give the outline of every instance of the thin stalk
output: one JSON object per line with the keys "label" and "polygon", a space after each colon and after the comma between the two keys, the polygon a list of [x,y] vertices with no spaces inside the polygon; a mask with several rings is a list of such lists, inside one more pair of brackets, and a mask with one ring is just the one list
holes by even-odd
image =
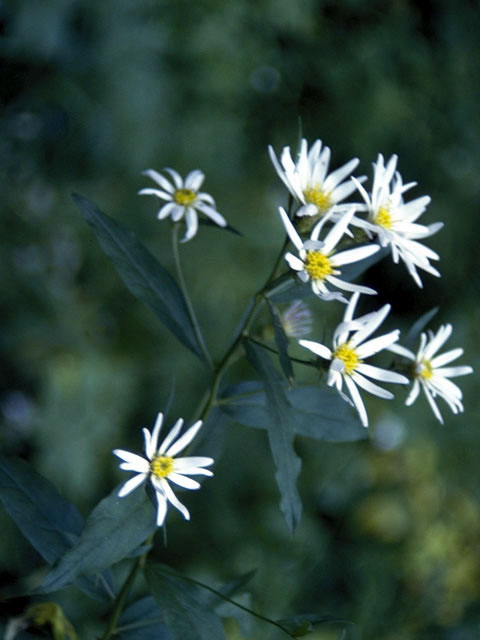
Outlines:
{"label": "thin stalk", "polygon": [[128,593],[136,577],[138,571],[142,563],[143,556],[137,558],[115,601],[115,605],[107,628],[101,640],[109,640],[114,633],[115,632],[118,621],[123,610]]}
{"label": "thin stalk", "polygon": [[[253,336],[248,336],[248,340],[256,344],[264,349],[269,351],[279,356],[278,350],[272,347],[264,342],[252,337]],[[307,366],[314,367],[316,368],[316,362],[312,360],[304,360],[297,358],[289,356],[289,359],[293,362]]]}
{"label": "thin stalk", "polygon": [[[148,551],[136,559],[115,601],[113,611],[107,628],[100,640],[109,640],[116,631],[117,624],[125,605],[126,600],[131,587],[133,584],[140,568],[144,566],[145,564],[148,553]],[[152,534],[145,542],[145,544],[150,545],[154,539]]]}
{"label": "thin stalk", "polygon": [[265,294],[271,282],[274,280],[282,259],[284,251],[289,241],[287,235],[275,262],[272,270],[264,284],[250,300],[250,310],[246,315],[242,325],[238,331],[237,335],[230,346],[222,359],[215,368],[211,388],[200,413],[200,419],[205,421],[215,403],[222,376],[230,363],[232,357],[237,348],[245,336],[253,321],[260,307],[265,300]]}
{"label": "thin stalk", "polygon": [[180,285],[186,304],[189,316],[192,323],[194,333],[196,337],[203,355],[210,369],[214,369],[214,365],[206,344],[189,295],[185,279],[181,265],[178,242],[178,237],[179,225],[175,223],[173,226],[172,235],[172,248],[176,270]]}
{"label": "thin stalk", "polygon": [[253,616],[278,628],[291,638],[296,638],[288,630],[279,623],[235,601],[213,588],[199,581],[179,573],[172,571],[168,571],[162,568],[162,572],[168,575],[171,575],[196,585],[214,594],[218,597]]}

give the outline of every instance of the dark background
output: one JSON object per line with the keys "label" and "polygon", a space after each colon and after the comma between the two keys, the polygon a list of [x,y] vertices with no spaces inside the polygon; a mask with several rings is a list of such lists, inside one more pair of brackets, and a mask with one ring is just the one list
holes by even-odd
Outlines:
{"label": "dark background", "polygon": [[[433,200],[421,222],[445,221],[445,228],[426,243],[440,254],[441,280],[425,274],[423,290],[418,289],[404,267],[385,260],[367,273],[367,282],[380,290],[377,303],[391,302],[390,327],[408,328],[420,314],[440,304],[432,329],[451,321],[455,332],[447,347],[464,346],[462,362],[479,369],[478,269],[480,124],[478,115],[480,6],[478,2],[267,0],[251,2],[114,0],[0,2],[0,149],[2,208],[0,223],[1,314],[0,439],[4,453],[25,457],[85,513],[122,479],[110,449],[140,447],[140,426],[150,426],[176,384],[171,420],[181,415],[190,420],[205,388],[203,369],[125,288],[71,201],[71,191],[83,194],[137,233],[166,268],[173,269],[167,224],[156,222],[156,201],[135,194],[150,181],[139,174],[146,168],[174,167],[182,174],[199,167],[206,173],[205,190],[214,195],[219,211],[245,235],[242,239],[207,226],[181,251],[192,295],[216,358],[223,352],[251,293],[262,284],[278,251],[283,235],[276,208],[285,202],[285,192],[268,159],[267,145],[295,147],[300,116],[304,134],[311,143],[318,137],[332,148],[332,168],[358,155],[361,173],[369,174],[378,153],[398,155],[403,180],[419,182],[411,197],[429,194]],[[368,398],[372,440],[349,445],[297,442],[303,465],[300,485],[305,514],[295,538],[290,540],[279,510],[273,470],[264,435],[235,425],[223,434],[225,450],[215,467],[216,477],[195,496],[186,496],[193,522],[169,515],[169,544],[157,557],[214,585],[255,567],[251,605],[275,618],[308,611],[330,614],[357,622],[367,638],[382,640],[461,640],[480,637],[480,537],[478,404],[476,374],[459,380],[465,395],[465,414],[454,417],[442,403],[445,426],[438,425],[422,396],[411,409],[404,409],[402,390],[391,404]],[[0,515],[2,596],[20,575],[33,581],[42,564],[2,511]],[[73,591],[61,601],[74,624],[86,634],[94,627],[88,604]],[[342,311],[323,305],[316,336],[328,335]],[[228,638],[254,637],[256,631],[242,634],[232,625]],[[311,638],[328,640],[336,634],[322,630]]]}

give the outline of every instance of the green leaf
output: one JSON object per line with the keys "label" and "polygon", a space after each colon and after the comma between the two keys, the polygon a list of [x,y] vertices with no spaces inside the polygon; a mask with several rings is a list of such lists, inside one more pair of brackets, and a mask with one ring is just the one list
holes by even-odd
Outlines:
{"label": "green leaf", "polygon": [[161,565],[148,565],[145,571],[147,582],[164,618],[166,624],[174,640],[226,640],[220,618],[210,609],[206,605],[203,595],[199,588],[171,574],[169,570]]}
{"label": "green leaf", "polygon": [[290,383],[293,383],[294,379],[294,374],[292,365],[288,353],[288,339],[285,332],[279,312],[267,298],[267,302],[271,317],[274,330],[274,336],[276,345],[279,352],[279,361],[283,372],[285,376]]}
{"label": "green leaf", "polygon": [[60,495],[52,484],[22,460],[7,459],[0,454],[0,498],[6,510],[27,539],[48,564],[52,564],[71,547],[83,528],[83,518],[74,506]]}
{"label": "green leaf", "polygon": [[412,326],[407,334],[405,338],[402,342],[404,346],[412,350],[420,334],[425,327],[436,314],[440,307],[435,307],[421,316]]}
{"label": "green leaf", "polygon": [[172,636],[164,622],[164,619],[158,606],[153,597],[147,596],[135,602],[125,609],[120,618],[117,627],[120,632],[118,635],[119,640],[172,640]]}
{"label": "green leaf", "polygon": [[137,490],[122,498],[117,497],[117,489],[99,503],[90,514],[80,537],[73,547],[63,555],[47,575],[39,590],[43,593],[59,590],[81,576],[87,576],[101,571],[128,556],[155,531],[155,515],[153,507],[144,490]]}
{"label": "green leaf", "polygon": [[79,195],[73,193],[73,198],[87,222],[93,229],[101,246],[114,265],[122,279],[130,291],[150,308],[161,321],[177,338],[203,361],[203,356],[194,332],[183,295],[173,277],[160,265],[156,259],[137,238],[135,234],[110,217],[99,210],[94,203]]}
{"label": "green leaf", "polygon": [[293,442],[295,434],[296,412],[291,406],[287,398],[283,382],[270,357],[264,350],[247,340],[244,343],[248,359],[263,379],[265,391],[266,405],[266,427],[273,459],[277,470],[275,475],[281,496],[280,506],[290,532],[293,533],[300,520],[302,507],[296,484],[301,465],[300,459],[296,456],[293,446]]}
{"label": "green leaf", "polygon": [[[77,540],[82,530],[84,522],[82,517],[74,505],[63,498],[51,483],[22,460],[7,459],[0,454],[0,498],[6,510],[30,543],[48,564],[52,564],[69,550]],[[110,576],[108,574],[94,579],[78,581],[78,586],[92,597],[106,599],[112,592]]]}
{"label": "green leaf", "polygon": [[[348,403],[344,401],[336,391],[326,387],[300,386],[285,390],[286,397],[296,413],[294,429],[296,434],[330,442],[349,442],[368,438],[368,432],[361,424],[356,413]],[[260,382],[243,382],[225,390],[219,406],[230,418],[244,425],[257,428],[267,429],[270,421],[267,405],[267,400],[264,387]]]}

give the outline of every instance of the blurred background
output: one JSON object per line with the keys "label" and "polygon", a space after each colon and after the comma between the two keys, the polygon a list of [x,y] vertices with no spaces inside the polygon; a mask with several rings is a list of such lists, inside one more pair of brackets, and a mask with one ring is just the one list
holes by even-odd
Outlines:
{"label": "blurred background", "polygon": [[[90,0],[0,1],[1,108],[0,131],[1,230],[0,439],[3,453],[24,457],[84,513],[123,479],[110,450],[115,447],[140,449],[140,427],[151,425],[175,386],[170,422],[180,415],[190,421],[205,389],[204,369],[126,289],[70,199],[72,191],[84,195],[136,233],[168,270],[173,270],[168,225],[156,221],[157,201],[135,195],[151,182],[140,174],[146,168],[174,167],[182,174],[199,167],[207,174],[204,189],[215,197],[218,209],[244,237],[206,227],[181,250],[191,294],[215,357],[221,356],[251,294],[264,282],[284,238],[276,207],[286,202],[286,192],[268,160],[267,147],[297,146],[299,119],[310,143],[319,137],[332,148],[332,169],[359,156],[359,173],[369,174],[378,153],[398,155],[403,180],[419,182],[409,197],[433,197],[422,223],[445,222],[445,228],[426,243],[441,255],[441,279],[422,274],[424,289],[418,289],[404,267],[385,260],[367,272],[366,281],[381,291],[374,304],[392,303],[389,326],[407,329],[419,315],[440,304],[431,328],[450,321],[455,329],[447,348],[465,347],[461,362],[479,371],[478,239],[480,231],[480,120],[478,115],[480,6],[478,1],[276,0],[237,1]],[[192,523],[170,514],[167,549],[159,541],[157,558],[215,585],[255,568],[249,604],[273,618],[311,611],[354,621],[368,640],[462,640],[480,638],[480,526],[479,407],[475,374],[458,380],[464,392],[465,413],[454,417],[443,404],[444,426],[436,422],[423,396],[408,410],[401,390],[391,403],[367,399],[372,424],[369,440],[340,446],[305,440],[296,444],[303,461],[300,485],[305,515],[293,540],[282,519],[265,434],[235,424],[218,430],[216,478],[194,497],[186,496]],[[1,510],[1,596],[22,576],[41,569],[43,564]],[[82,637],[88,637],[91,621],[87,602],[72,590],[61,603]],[[328,335],[343,313],[339,306],[322,305],[313,340]],[[259,637],[254,630],[231,623],[229,639]],[[337,637],[334,627],[324,627],[311,638],[329,640]]]}

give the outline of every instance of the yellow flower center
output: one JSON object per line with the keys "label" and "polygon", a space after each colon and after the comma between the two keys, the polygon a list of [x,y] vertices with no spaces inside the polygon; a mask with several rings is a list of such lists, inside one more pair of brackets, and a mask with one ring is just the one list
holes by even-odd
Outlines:
{"label": "yellow flower center", "polygon": [[431,363],[429,360],[423,359],[417,366],[417,375],[425,380],[431,379],[433,375],[433,368]]}
{"label": "yellow flower center", "polygon": [[195,201],[196,197],[196,193],[191,189],[179,189],[175,191],[173,197],[174,201],[179,205],[184,206],[189,206]]}
{"label": "yellow flower center", "polygon": [[344,364],[345,368],[344,373],[349,375],[353,373],[356,368],[362,361],[358,357],[355,351],[347,342],[339,347],[334,351],[332,359],[337,359],[341,360]]}
{"label": "yellow flower center", "polygon": [[374,220],[376,224],[383,227],[387,229],[391,229],[392,225],[392,217],[390,213],[388,208],[382,205],[378,210]]}
{"label": "yellow flower center", "polygon": [[307,203],[315,205],[320,213],[325,213],[331,208],[333,203],[331,199],[331,192],[326,192],[316,185],[315,187],[309,187],[304,190],[304,196]]}
{"label": "yellow flower center", "polygon": [[157,456],[153,458],[150,464],[150,470],[152,474],[160,478],[169,476],[173,469],[174,462],[174,458],[165,456]]}
{"label": "yellow flower center", "polygon": [[333,273],[333,270],[330,259],[324,254],[319,251],[312,250],[314,251],[308,251],[305,261],[305,270],[312,279],[317,280],[324,280],[329,275]]}

